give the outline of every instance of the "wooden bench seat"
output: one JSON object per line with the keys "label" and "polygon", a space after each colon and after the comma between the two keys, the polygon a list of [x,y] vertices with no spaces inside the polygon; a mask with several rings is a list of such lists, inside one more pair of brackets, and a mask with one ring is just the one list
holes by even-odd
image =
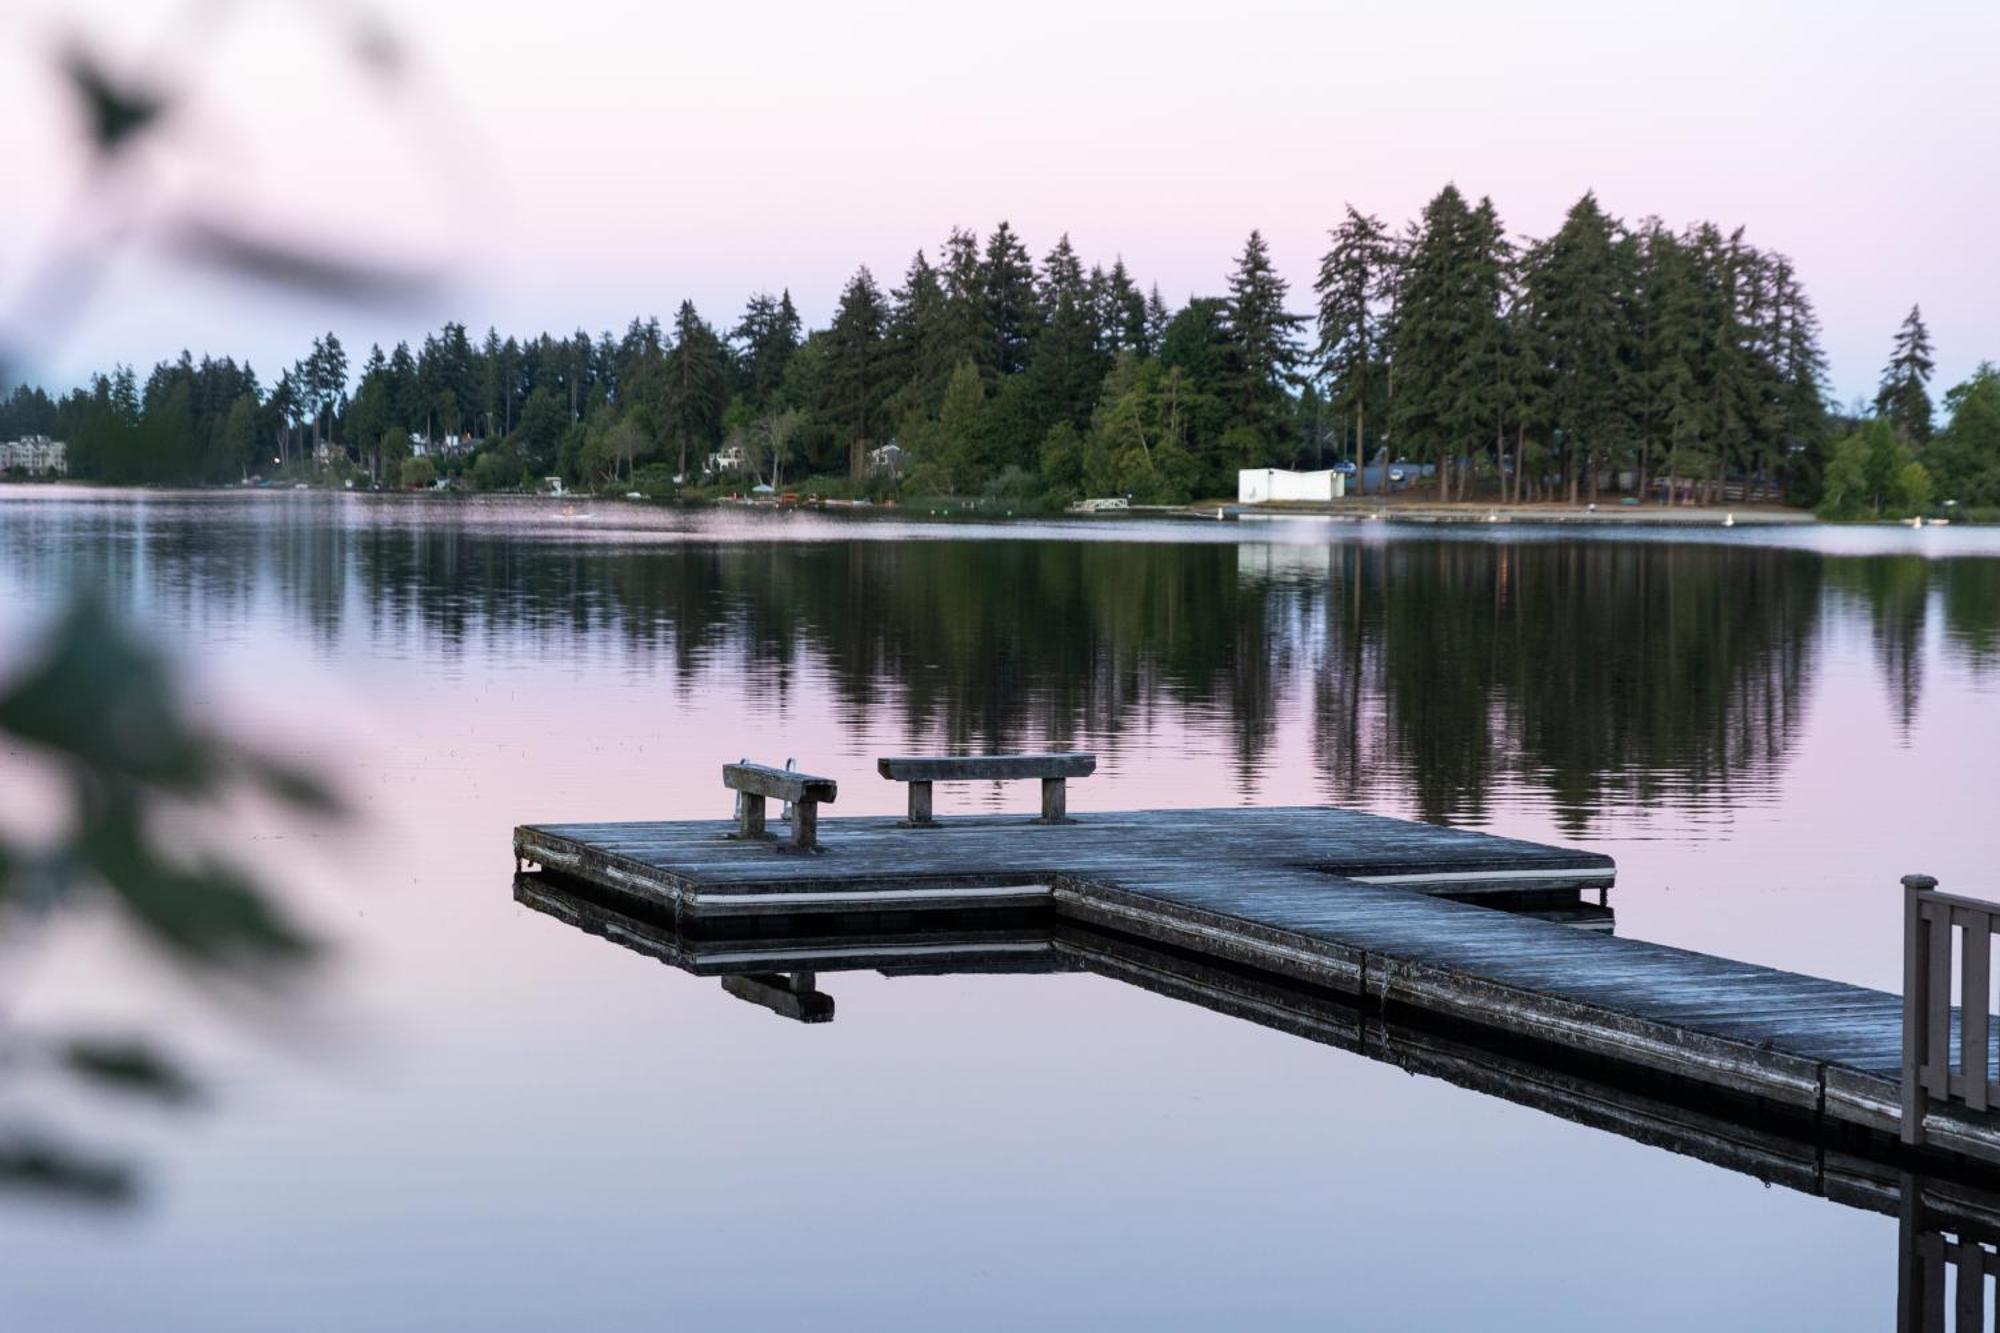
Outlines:
{"label": "wooden bench seat", "polygon": [[766,837],[766,799],[775,798],[792,804],[790,850],[808,853],[817,849],[817,804],[833,802],[837,796],[837,784],[834,780],[785,769],[747,762],[723,765],[723,785],[739,793],[738,827],[734,836],[745,839]]}
{"label": "wooden bench seat", "polygon": [[1042,812],[1037,822],[1051,824],[1071,823],[1066,814],[1066,779],[1091,775],[1096,765],[1095,754],[1071,752],[929,757],[885,757],[878,759],[878,771],[883,778],[909,784],[907,826],[925,828],[938,827],[932,813],[932,784],[942,781],[1001,781],[1039,779],[1042,784]]}

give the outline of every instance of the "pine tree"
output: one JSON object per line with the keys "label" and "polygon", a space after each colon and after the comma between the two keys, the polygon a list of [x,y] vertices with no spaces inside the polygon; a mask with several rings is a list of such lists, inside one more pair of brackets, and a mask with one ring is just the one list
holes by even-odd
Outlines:
{"label": "pine tree", "polygon": [[965,352],[952,335],[952,314],[940,275],[921,249],[914,254],[901,286],[892,291],[887,327],[889,365],[885,371],[896,387],[895,411],[929,413],[935,409],[957,362],[951,359],[954,351]]}
{"label": "pine tree", "polygon": [[1700,471],[1706,474],[1706,500],[1711,503],[1720,499],[1724,475],[1747,453],[1749,408],[1755,397],[1755,378],[1748,350],[1750,340],[1742,319],[1743,299],[1740,288],[1745,256],[1741,230],[1725,235],[1713,223],[1701,223],[1686,237],[1686,247],[1693,261],[1696,289],[1698,430],[1693,453]]}
{"label": "pine tree", "polygon": [[690,450],[702,450],[719,441],[726,399],[726,351],[717,333],[700,317],[691,301],[682,301],[674,320],[673,344],[664,357],[658,424],[667,438],[678,446],[678,475],[688,478]]}
{"label": "pine tree", "polygon": [[1592,193],[1586,193],[1569,211],[1557,233],[1536,247],[1525,271],[1535,318],[1528,335],[1546,369],[1546,411],[1561,452],[1571,503],[1577,501],[1580,483],[1587,480],[1594,500],[1601,463],[1616,456],[1628,439],[1623,374],[1627,336],[1626,283],[1619,248],[1619,224],[1602,211]]}
{"label": "pine tree", "polygon": [[1932,433],[1932,404],[1926,388],[1934,367],[1930,337],[1917,305],[1913,305],[1896,335],[1890,360],[1884,371],[1875,404],[1878,414],[1889,420],[1899,436],[1907,443],[1920,446],[1928,442]]}
{"label": "pine tree", "polygon": [[1393,377],[1389,416],[1398,451],[1405,456],[1430,452],[1438,459],[1441,487],[1448,475],[1450,457],[1479,440],[1485,421],[1469,357],[1481,319],[1480,281],[1475,269],[1476,230],[1473,213],[1454,184],[1448,185],[1426,205],[1422,218],[1405,238],[1398,267],[1389,337]]}
{"label": "pine tree", "polygon": [[1041,321],[1033,268],[1024,245],[1003,219],[989,239],[980,263],[979,278],[986,333],[990,343],[985,368],[1002,377],[1022,371],[1028,365],[1029,349]]}
{"label": "pine tree", "polygon": [[960,362],[948,379],[941,401],[936,436],[939,446],[937,462],[945,478],[948,492],[957,494],[970,489],[979,470],[981,422],[986,400],[984,382],[976,365],[969,358]]}
{"label": "pine tree", "polygon": [[839,438],[846,441],[850,475],[858,479],[864,473],[867,454],[880,426],[881,411],[890,389],[884,332],[887,317],[881,293],[867,267],[860,268],[845,287],[827,338],[820,410]]}
{"label": "pine tree", "polygon": [[1379,415],[1386,401],[1387,377],[1380,306],[1388,287],[1391,256],[1387,230],[1378,218],[1358,212],[1350,205],[1340,226],[1329,233],[1332,245],[1322,260],[1315,288],[1318,299],[1316,368],[1327,384],[1328,409],[1352,422],[1351,456],[1357,463],[1357,480],[1364,488],[1370,414]]}
{"label": "pine tree", "polygon": [[1286,311],[1288,284],[1276,273],[1260,231],[1252,230],[1230,279],[1225,318],[1233,357],[1227,394],[1236,424],[1254,431],[1266,456],[1285,438],[1300,352],[1296,335],[1306,318]]}
{"label": "pine tree", "polygon": [[1048,319],[1033,344],[1028,370],[1031,413],[1029,426],[1032,438],[1038,440],[1053,426],[1063,421],[1080,430],[1087,424],[1093,402],[1108,367],[1099,355],[1100,336],[1090,290],[1078,259],[1065,233],[1045,261],[1037,303]]}
{"label": "pine tree", "polygon": [[1132,279],[1120,256],[1104,279],[1098,317],[1107,351],[1114,353],[1130,351],[1142,356],[1154,355],[1156,348],[1146,300]]}
{"label": "pine tree", "polygon": [[1667,486],[1664,499],[1670,504],[1677,498],[1683,460],[1681,447],[1699,435],[1701,415],[1696,376],[1701,355],[1698,315],[1698,292],[1691,258],[1685,244],[1657,219],[1647,219],[1639,233],[1639,258],[1635,306],[1640,369],[1637,379],[1637,393],[1645,445],[1642,454],[1642,479],[1651,461],[1664,470]]}
{"label": "pine tree", "polygon": [[960,361],[968,359],[985,369],[990,361],[993,344],[988,325],[978,237],[968,229],[953,228],[942,248],[938,270],[945,297],[946,313],[943,325],[944,344],[937,353],[945,363],[955,368]]}
{"label": "pine tree", "polygon": [[1158,284],[1154,283],[1149,290],[1144,307],[1144,333],[1147,355],[1160,355],[1171,314],[1162,299]]}
{"label": "pine tree", "polygon": [[731,339],[737,346],[736,364],[746,402],[753,408],[760,411],[770,406],[778,392],[787,364],[800,343],[800,322],[787,291],[775,299],[767,292],[759,292],[750,297],[738,326],[731,332]]}

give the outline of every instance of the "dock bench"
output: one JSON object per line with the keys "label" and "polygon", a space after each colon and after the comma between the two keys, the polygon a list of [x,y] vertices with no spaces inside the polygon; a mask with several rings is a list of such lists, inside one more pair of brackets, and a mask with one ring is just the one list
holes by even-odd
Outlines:
{"label": "dock bench", "polygon": [[1096,755],[1088,753],[1065,752],[1055,753],[928,757],[879,757],[877,770],[883,778],[908,784],[908,815],[905,825],[918,828],[937,828],[932,811],[933,783],[943,781],[999,781],[1040,779],[1042,786],[1042,811],[1038,823],[1061,824],[1073,822],[1066,815],[1066,779],[1091,775],[1096,765]]}
{"label": "dock bench", "polygon": [[791,841],[783,849],[800,852],[817,851],[817,807],[821,802],[832,803],[837,799],[836,780],[769,766],[745,762],[723,765],[723,785],[739,793],[738,826],[733,836],[744,839],[763,838],[766,834],[766,800],[773,797],[792,804]]}

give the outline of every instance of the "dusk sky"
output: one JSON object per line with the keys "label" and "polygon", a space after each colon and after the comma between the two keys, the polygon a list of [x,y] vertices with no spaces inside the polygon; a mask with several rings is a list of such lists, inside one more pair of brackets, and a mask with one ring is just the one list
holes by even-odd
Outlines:
{"label": "dusk sky", "polygon": [[[31,372],[63,384],[118,359],[144,367],[181,349],[248,356],[268,380],[328,327],[360,354],[451,320],[513,332],[621,329],[634,314],[668,317],[683,296],[726,327],[752,289],[789,287],[809,322],[823,323],[844,280],[862,262],[892,286],[917,248],[1008,218],[1039,258],[1065,230],[1087,260],[1123,259],[1172,302],[1218,290],[1249,229],[1262,228],[1303,312],[1325,233],[1349,201],[1400,226],[1447,180],[1493,199],[1516,234],[1545,235],[1586,187],[1620,217],[1744,224],[1753,243],[1792,255],[1822,316],[1836,397],[1871,394],[1893,332],[1912,301],[1921,301],[1939,350],[1934,396],[2000,350],[2000,260],[1997,256],[2000,4],[1852,4],[1078,4],[1031,0],[1000,7],[744,2],[700,8],[600,2],[403,5],[387,12],[408,55],[408,79],[388,98],[347,55],[344,5],[241,5],[190,36],[179,4],[29,0],[0,22],[0,111],[9,186],[0,196],[0,325],[41,358]],[[72,35],[127,71],[150,59],[188,92],[165,142],[143,163],[149,189],[96,295],[58,339],[22,323],[16,295],[55,243],[105,221],[68,215],[85,154],[54,55]],[[446,285],[413,304],[371,309],[269,293],[180,264],[152,242],[161,220],[191,210],[448,272]]]}

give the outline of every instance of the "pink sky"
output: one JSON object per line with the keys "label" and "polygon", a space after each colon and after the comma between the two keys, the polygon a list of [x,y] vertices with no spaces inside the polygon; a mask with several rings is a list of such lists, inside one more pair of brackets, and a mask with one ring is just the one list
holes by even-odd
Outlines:
{"label": "pink sky", "polygon": [[[393,10],[418,77],[399,105],[384,104],[340,52],[326,5],[247,5],[191,46],[200,78],[172,149],[147,160],[157,209],[191,198],[226,216],[327,234],[358,250],[450,259],[450,287],[416,306],[383,311],[284,298],[181,269],[142,245],[130,248],[39,371],[60,381],[119,358],[144,365],[180,349],[245,354],[272,372],[328,326],[358,352],[454,319],[513,332],[614,327],[690,298],[715,322],[732,323],[748,290],[789,286],[809,320],[821,321],[858,262],[887,284],[952,226],[1012,221],[1039,257],[1065,229],[1088,260],[1124,259],[1172,300],[1218,290],[1250,227],[1263,229],[1302,309],[1324,235],[1348,200],[1400,223],[1446,180],[1493,197],[1513,230],[1544,235],[1585,187],[1621,216],[1743,223],[1754,243],[1792,255],[1819,306],[1839,398],[1871,391],[1891,335],[1912,300],[1922,301],[1938,347],[1937,395],[1983,358],[2000,358],[2000,263],[1992,243],[2000,180],[1992,168],[2000,98],[1989,64],[2000,43],[2000,6],[1984,3],[1788,7],[1774,4],[1098,5],[1031,0],[1002,8],[749,2],[707,7],[502,1]],[[28,0],[0,22],[0,112],[10,188],[0,193],[0,304],[50,243],[78,172],[77,130],[46,58],[65,33],[81,32],[115,61],[156,49],[181,7],[152,0]]]}

